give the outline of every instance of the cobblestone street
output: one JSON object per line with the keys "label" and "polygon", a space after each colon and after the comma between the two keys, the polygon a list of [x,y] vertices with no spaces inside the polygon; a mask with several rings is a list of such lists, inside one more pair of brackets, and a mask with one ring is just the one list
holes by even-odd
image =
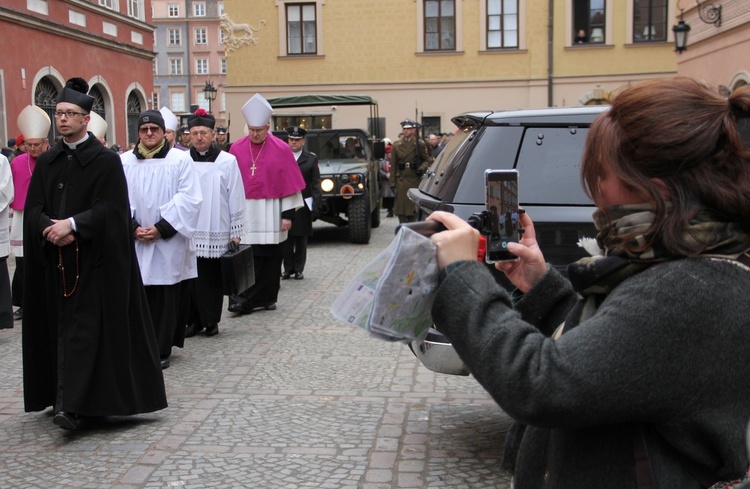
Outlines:
{"label": "cobblestone street", "polygon": [[163,411],[134,417],[110,418],[69,433],[53,425],[51,412],[23,413],[20,322],[11,330],[0,330],[0,488],[172,488],[383,488],[508,488],[509,480],[499,467],[503,437],[511,422],[473,378],[434,374],[420,365],[407,346],[371,339],[366,333],[331,318],[330,304],[350,278],[390,243],[397,220],[383,216],[382,226],[374,230],[370,245],[349,244],[346,231],[316,224],[316,235],[311,240],[304,280],[283,280],[277,309],[239,317],[225,311],[218,336],[209,338],[202,335],[186,339],[185,349],[174,349],[170,368],[164,371],[169,407]]}

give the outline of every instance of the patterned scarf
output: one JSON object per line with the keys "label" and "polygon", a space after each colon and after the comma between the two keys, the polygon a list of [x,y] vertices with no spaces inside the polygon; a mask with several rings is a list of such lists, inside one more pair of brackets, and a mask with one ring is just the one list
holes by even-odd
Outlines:
{"label": "patterned scarf", "polygon": [[[580,304],[571,312],[565,325],[565,330],[592,315],[603,298],[624,280],[656,264],[681,257],[671,256],[658,242],[638,253],[627,252],[621,236],[636,234],[632,241],[640,245],[646,243],[642,233],[649,228],[655,216],[649,204],[631,205],[615,206],[608,208],[608,217],[599,209],[594,214],[595,227],[599,230],[596,241],[601,249],[599,255],[584,258],[568,266],[568,276],[575,290],[585,298],[593,298],[585,304]],[[750,234],[740,222],[716,221],[716,215],[707,211],[700,211],[691,221],[685,232],[686,241],[704,249],[700,256],[708,256],[735,259],[750,248]]]}

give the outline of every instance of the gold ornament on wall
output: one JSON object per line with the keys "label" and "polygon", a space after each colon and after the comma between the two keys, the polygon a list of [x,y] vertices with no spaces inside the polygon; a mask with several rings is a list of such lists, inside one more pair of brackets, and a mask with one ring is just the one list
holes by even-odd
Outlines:
{"label": "gold ornament on wall", "polygon": [[226,56],[229,57],[231,53],[245,45],[253,44],[257,44],[258,40],[255,36],[255,32],[259,31],[266,24],[266,20],[260,20],[257,28],[253,27],[246,23],[237,24],[228,15],[224,14],[220,16],[220,28],[224,33],[224,47]]}

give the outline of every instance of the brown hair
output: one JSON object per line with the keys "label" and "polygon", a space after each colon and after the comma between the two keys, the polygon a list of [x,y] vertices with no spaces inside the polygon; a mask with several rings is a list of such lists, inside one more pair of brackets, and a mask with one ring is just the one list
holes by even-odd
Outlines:
{"label": "brown hair", "polygon": [[[737,119],[750,117],[750,86],[737,89],[727,100],[695,80],[683,76],[678,78],[649,81],[625,89],[615,97],[611,109],[597,118],[590,128],[583,156],[581,179],[587,195],[601,208],[602,198],[597,184],[603,167],[608,167],[620,178],[625,186],[643,193],[654,206],[656,218],[644,235],[645,243],[639,246],[631,242],[634,236],[623,236],[627,250],[635,252],[648,248],[658,241],[673,255],[691,256],[702,252],[685,239],[685,229],[699,210],[707,210],[716,214],[716,220],[740,222],[750,230],[750,150],[743,141]],[[663,195],[663,186],[651,179],[658,179],[666,185],[668,196]],[[671,202],[671,209],[667,210],[667,202]]]}

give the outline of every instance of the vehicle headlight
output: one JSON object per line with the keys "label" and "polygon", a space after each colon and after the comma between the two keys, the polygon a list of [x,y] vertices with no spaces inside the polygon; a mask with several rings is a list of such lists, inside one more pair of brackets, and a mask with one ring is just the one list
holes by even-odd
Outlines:
{"label": "vehicle headlight", "polygon": [[334,187],[334,183],[332,179],[328,178],[321,180],[321,188],[324,192],[328,192],[332,191]]}

